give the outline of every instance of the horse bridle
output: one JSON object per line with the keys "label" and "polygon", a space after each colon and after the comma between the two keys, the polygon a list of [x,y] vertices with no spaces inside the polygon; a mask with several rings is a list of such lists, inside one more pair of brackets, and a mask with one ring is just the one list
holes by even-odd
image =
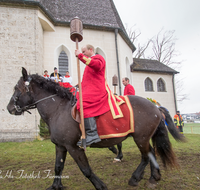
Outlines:
{"label": "horse bridle", "polygon": [[[22,108],[18,105],[17,104],[17,100],[18,102],[20,95],[23,93],[20,91],[15,98],[13,95],[12,97],[14,101],[14,108],[15,108],[17,112],[23,112],[25,111],[29,113],[30,115],[31,113],[31,112],[27,110],[34,109],[38,106],[35,106],[40,102],[53,97],[57,96],[57,94],[54,94],[47,97],[41,99],[33,103],[23,107]],[[31,80],[31,76],[30,78],[29,76],[27,82],[26,80],[24,84],[25,84],[26,92],[29,96],[31,100],[32,99],[33,101],[33,96],[32,98],[29,88],[30,83],[32,79]]]}

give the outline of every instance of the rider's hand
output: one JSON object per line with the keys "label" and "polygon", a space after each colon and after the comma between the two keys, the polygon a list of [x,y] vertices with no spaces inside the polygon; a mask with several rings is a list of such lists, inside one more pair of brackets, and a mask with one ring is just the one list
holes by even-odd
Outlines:
{"label": "rider's hand", "polygon": [[77,58],[80,53],[81,53],[80,50],[76,49],[75,51],[75,55]]}

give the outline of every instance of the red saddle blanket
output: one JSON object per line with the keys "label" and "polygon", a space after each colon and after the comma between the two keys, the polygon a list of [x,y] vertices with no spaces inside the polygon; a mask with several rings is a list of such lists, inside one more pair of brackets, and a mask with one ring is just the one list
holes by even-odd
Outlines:
{"label": "red saddle blanket", "polygon": [[111,111],[109,111],[102,115],[97,117],[96,120],[98,134],[101,139],[112,138],[118,137],[122,137],[134,132],[134,115],[133,110],[128,97],[126,96],[121,96],[119,97],[125,101],[120,107],[124,117],[120,118],[114,119],[113,118]]}

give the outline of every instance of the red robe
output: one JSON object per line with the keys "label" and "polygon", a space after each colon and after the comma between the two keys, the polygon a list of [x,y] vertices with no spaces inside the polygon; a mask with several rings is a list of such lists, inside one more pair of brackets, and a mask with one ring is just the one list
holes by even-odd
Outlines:
{"label": "red robe", "polygon": [[42,75],[46,78],[49,78],[49,75]]}
{"label": "red robe", "polygon": [[74,96],[75,94],[76,89],[69,83],[65,82],[67,83],[62,82],[58,82],[60,86],[64,87],[65,88],[70,88],[70,92],[73,93]]}
{"label": "red robe", "polygon": [[124,91],[124,95],[135,95],[135,90],[132,85],[128,84],[127,86],[126,84]]}
{"label": "red robe", "polygon": [[[110,110],[109,104],[108,101],[108,92],[106,91],[105,70],[106,64],[104,58],[100,55],[95,55],[90,58],[81,53],[77,56],[86,66],[84,72],[81,85],[82,85],[82,96],[83,102],[84,118],[86,118],[98,116],[103,114]],[[80,106],[79,99],[77,96],[78,100],[77,104],[77,108],[80,112]]]}

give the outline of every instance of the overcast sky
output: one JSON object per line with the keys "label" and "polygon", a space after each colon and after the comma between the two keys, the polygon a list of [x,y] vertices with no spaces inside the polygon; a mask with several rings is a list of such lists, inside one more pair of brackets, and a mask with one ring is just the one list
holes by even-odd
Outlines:
{"label": "overcast sky", "polygon": [[149,39],[154,36],[163,28],[166,30],[175,30],[174,36],[177,38],[176,45],[176,49],[180,54],[176,59],[182,61],[182,68],[176,70],[180,72],[179,77],[183,79],[184,87],[183,94],[188,94],[188,99],[183,101],[182,103],[178,103],[178,109],[183,113],[191,113],[200,112],[200,0],[113,0],[124,25],[128,25],[129,28],[133,26],[142,32],[138,39],[139,43],[144,43]]}

